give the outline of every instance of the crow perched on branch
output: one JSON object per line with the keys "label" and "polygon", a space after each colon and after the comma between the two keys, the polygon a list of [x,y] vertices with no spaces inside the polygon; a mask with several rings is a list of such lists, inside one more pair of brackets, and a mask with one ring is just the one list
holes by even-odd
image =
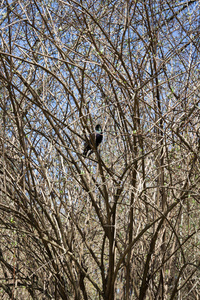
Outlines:
{"label": "crow perched on branch", "polygon": [[[101,124],[100,126],[99,124],[95,126],[95,133],[94,131],[91,135],[90,133],[89,140],[89,144],[87,141],[84,145],[84,149],[83,154],[85,156],[87,156],[87,153],[88,155],[88,158],[93,152],[94,146],[97,150],[97,148],[102,141],[103,137],[103,133],[102,131]],[[89,155],[88,153],[89,152]]]}

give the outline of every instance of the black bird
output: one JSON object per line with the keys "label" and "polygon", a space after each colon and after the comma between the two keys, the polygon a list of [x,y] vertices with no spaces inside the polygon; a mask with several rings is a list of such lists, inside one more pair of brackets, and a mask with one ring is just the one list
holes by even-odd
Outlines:
{"label": "black bird", "polygon": [[[84,150],[83,155],[87,156],[87,154],[88,154],[88,158],[93,152],[94,145],[97,150],[97,148],[102,141],[103,137],[103,133],[102,131],[101,124],[100,126],[99,124],[95,126],[95,132],[91,133],[89,139],[89,144],[87,141],[84,145]],[[89,152],[89,155],[88,153]]]}

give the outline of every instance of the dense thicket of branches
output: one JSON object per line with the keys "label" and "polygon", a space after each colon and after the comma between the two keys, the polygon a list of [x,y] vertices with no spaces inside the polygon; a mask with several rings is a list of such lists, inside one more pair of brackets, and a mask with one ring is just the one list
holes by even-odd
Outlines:
{"label": "dense thicket of branches", "polygon": [[[37,1],[6,0],[1,3],[0,85],[0,238],[0,299],[140,299],[200,299],[200,231],[199,215],[200,209],[200,95],[199,90],[200,80],[200,30],[199,1],[192,0],[174,1],[149,0],[129,1],[94,0],[88,1],[57,0]],[[83,156],[83,144],[98,122],[104,129],[104,143],[88,158]]]}

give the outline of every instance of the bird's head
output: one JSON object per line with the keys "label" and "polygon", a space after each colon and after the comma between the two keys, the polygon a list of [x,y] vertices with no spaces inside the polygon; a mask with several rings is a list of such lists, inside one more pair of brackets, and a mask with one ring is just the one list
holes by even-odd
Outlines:
{"label": "bird's head", "polygon": [[102,128],[100,124],[97,124],[95,127],[95,131],[100,134],[102,134]]}

